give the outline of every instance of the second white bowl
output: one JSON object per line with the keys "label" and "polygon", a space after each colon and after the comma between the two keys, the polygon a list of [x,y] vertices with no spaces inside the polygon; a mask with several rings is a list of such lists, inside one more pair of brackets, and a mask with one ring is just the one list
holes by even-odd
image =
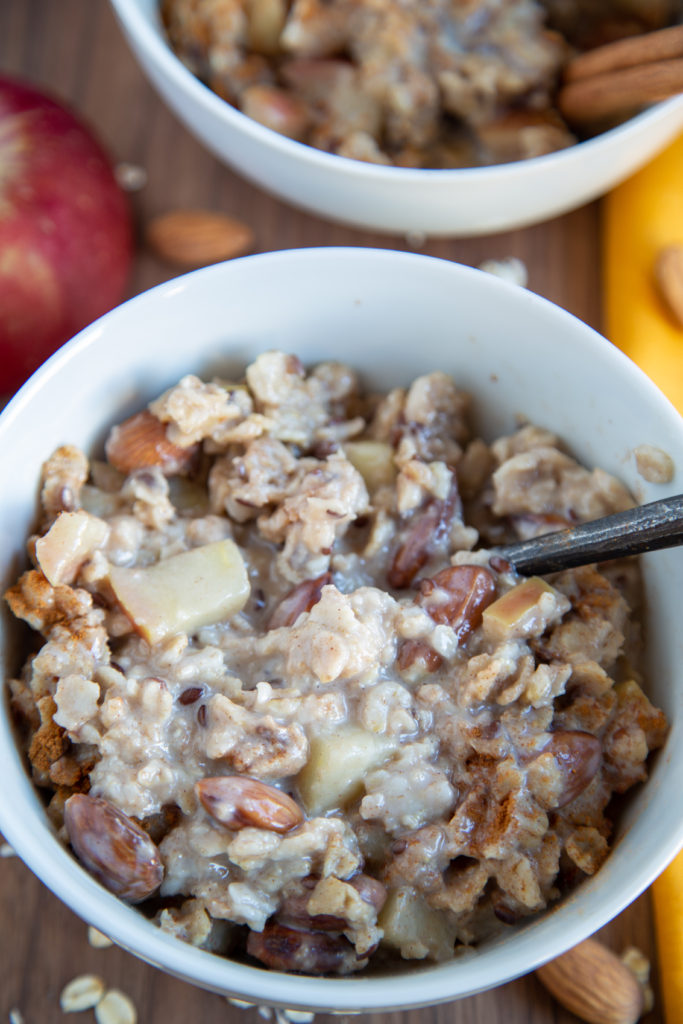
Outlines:
{"label": "second white bowl", "polygon": [[329,154],[285,137],[248,118],[202,84],[173,53],[164,36],[158,14],[158,0],[111,0],[122,28],[145,73],[190,131],[223,161],[260,186],[295,205],[328,218],[362,228],[399,233],[415,232],[435,236],[472,236],[518,228],[551,218],[592,200],[635,171],[683,129],[683,96],[658,105],[596,138],[547,156],[493,167],[447,170],[415,170],[374,165]]}

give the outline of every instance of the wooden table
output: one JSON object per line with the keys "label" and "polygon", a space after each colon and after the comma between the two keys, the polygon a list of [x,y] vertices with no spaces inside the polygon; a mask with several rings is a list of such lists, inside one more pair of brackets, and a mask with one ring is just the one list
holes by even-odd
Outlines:
{"label": "wooden table", "polygon": [[[132,57],[105,0],[0,0],[0,71],[18,74],[46,87],[76,107],[95,128],[115,159],[141,167],[147,172],[147,185],[132,197],[139,225],[157,213],[180,207],[203,207],[221,210],[247,221],[255,231],[257,251],[324,245],[351,245],[410,249],[416,245],[405,238],[358,231],[295,210],[244,182],[202,149],[158,99]],[[62,986],[77,974],[90,970],[129,994],[137,1005],[140,1024],[258,1024],[256,1010],[239,1010],[222,999],[165,976],[116,947],[98,951],[88,944],[86,926],[37,881],[17,858],[0,859],[0,1022],[7,1021],[10,1009],[19,1008],[26,1024],[50,1024],[65,1020],[57,1003]],[[426,253],[472,265],[493,257],[517,256],[528,265],[530,287],[599,329],[601,325],[599,254],[600,207],[596,203],[561,218],[530,229],[476,239],[427,241],[419,248]],[[549,1024],[571,1024],[576,1018],[556,1005],[532,975],[487,993],[432,1009],[368,1017],[368,1024]],[[654,959],[650,904],[646,894],[604,930],[604,939],[617,951],[633,943]],[[132,295],[173,276],[173,272],[140,246],[129,289]],[[663,1020],[657,1006],[644,1020],[651,1024]]]}

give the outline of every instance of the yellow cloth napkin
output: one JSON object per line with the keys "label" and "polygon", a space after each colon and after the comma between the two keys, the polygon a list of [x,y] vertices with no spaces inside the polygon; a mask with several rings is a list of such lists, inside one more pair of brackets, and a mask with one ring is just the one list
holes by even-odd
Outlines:
{"label": "yellow cloth napkin", "polygon": [[[682,135],[652,162],[609,194],[604,203],[605,227],[603,241],[606,335],[643,369],[683,415],[683,332],[666,313],[653,282],[653,266],[658,251],[664,246],[676,243],[683,245],[683,139]],[[656,881],[652,888],[661,988],[666,1024],[683,1024],[683,856],[682,852]]]}

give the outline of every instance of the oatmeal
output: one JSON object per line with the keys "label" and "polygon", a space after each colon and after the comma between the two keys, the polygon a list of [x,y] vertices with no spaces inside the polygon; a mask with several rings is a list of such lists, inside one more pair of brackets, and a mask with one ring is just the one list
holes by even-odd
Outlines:
{"label": "oatmeal", "polygon": [[347,974],[390,959],[447,960],[457,950],[542,910],[600,867],[610,851],[612,797],[645,780],[649,753],[663,744],[668,723],[647,698],[639,666],[640,589],[637,562],[620,562],[523,579],[494,552],[503,543],[631,507],[634,499],[614,476],[579,465],[550,431],[528,424],[490,444],[471,433],[471,397],[439,371],[383,395],[366,393],[350,368],[326,362],[306,371],[295,356],[267,351],[237,381],[185,379],[110,432],[102,460],[63,445],[42,466],[39,527],[27,546],[32,565],[6,594],[10,607],[44,639],[10,686],[12,708],[33,775],[55,827],[96,880],[155,919],[162,929],[195,946],[276,969],[318,974]]}
{"label": "oatmeal", "polygon": [[248,116],[285,135],[331,153],[368,162],[405,167],[444,168],[495,164],[538,156],[564,148],[578,141],[556,109],[555,100],[562,69],[577,45],[581,48],[667,24],[675,15],[679,0],[614,0],[610,3],[522,0],[333,0],[160,0],[161,14],[170,44],[187,67],[219,95]]}

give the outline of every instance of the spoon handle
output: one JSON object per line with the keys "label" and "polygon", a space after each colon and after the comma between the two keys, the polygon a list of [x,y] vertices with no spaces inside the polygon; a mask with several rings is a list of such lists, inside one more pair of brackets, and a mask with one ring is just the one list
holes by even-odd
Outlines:
{"label": "spoon handle", "polygon": [[683,495],[676,495],[560,531],[497,548],[495,554],[510,562],[518,572],[524,575],[541,574],[683,544]]}

